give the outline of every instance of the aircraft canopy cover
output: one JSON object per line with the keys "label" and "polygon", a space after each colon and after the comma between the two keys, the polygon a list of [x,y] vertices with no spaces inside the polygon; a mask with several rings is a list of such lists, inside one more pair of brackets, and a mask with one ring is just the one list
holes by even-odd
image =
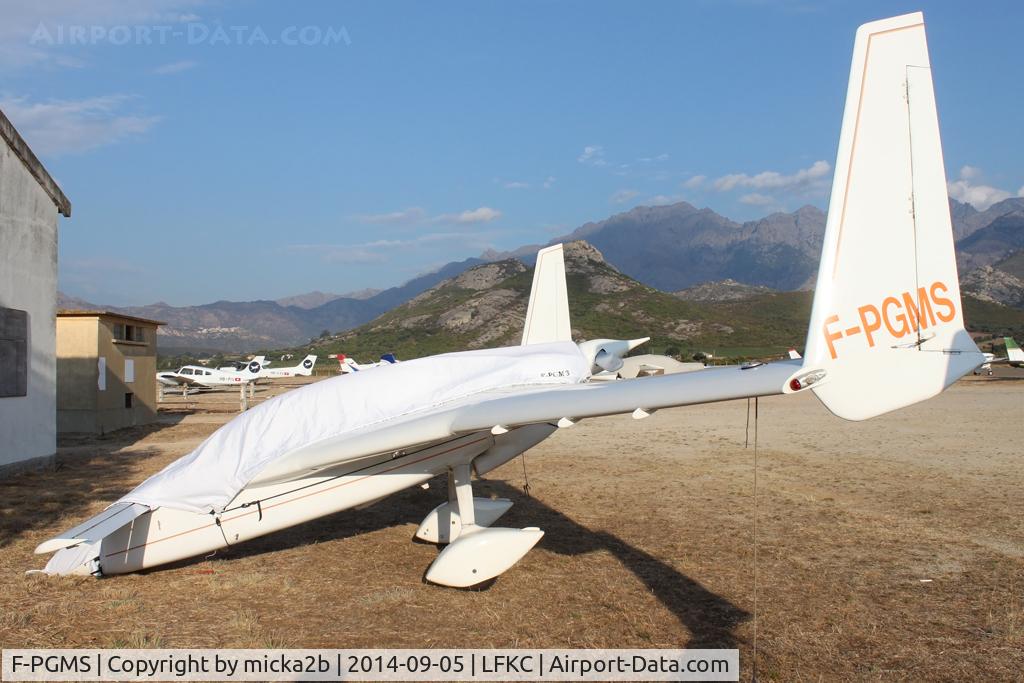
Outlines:
{"label": "aircraft canopy cover", "polygon": [[589,374],[589,362],[572,341],[453,353],[395,364],[385,364],[371,372],[343,375],[287,392],[237,416],[206,439],[196,449],[143,482],[119,501],[205,513],[222,510],[265,467],[299,448],[376,425],[384,427],[388,421],[412,415],[428,413],[478,393],[527,386],[581,383]]}

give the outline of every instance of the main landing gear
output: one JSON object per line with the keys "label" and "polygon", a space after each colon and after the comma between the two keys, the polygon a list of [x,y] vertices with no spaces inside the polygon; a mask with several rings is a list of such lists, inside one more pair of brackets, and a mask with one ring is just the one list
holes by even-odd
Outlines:
{"label": "main landing gear", "polygon": [[504,528],[488,528],[513,505],[510,500],[473,497],[471,481],[471,465],[465,462],[448,470],[448,501],[438,506],[426,516],[416,533],[416,538],[429,542],[447,545],[428,569],[426,579],[432,583],[461,588],[466,588],[488,581],[508,570],[539,542],[544,532],[534,526],[522,529]]}

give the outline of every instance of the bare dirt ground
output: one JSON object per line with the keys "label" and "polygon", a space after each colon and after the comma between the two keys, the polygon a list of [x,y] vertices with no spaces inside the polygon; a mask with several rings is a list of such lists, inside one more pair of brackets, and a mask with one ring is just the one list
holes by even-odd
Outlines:
{"label": "bare dirt ground", "polygon": [[[745,448],[745,401],[665,411],[638,423],[627,416],[587,421],[559,433],[527,455],[532,498],[523,494],[523,467],[519,459],[493,472],[477,490],[517,500],[502,524],[539,526],[548,533],[537,548],[485,591],[460,591],[427,585],[421,577],[439,550],[410,540],[421,517],[445,497],[443,482],[402,493],[363,511],[349,511],[164,570],[104,579],[24,576],[47,560],[31,553],[36,544],[106,506],[145,477],[191,449],[237,410],[237,394],[208,395],[165,407],[159,424],[95,438],[65,438],[57,471],[21,475],[0,484],[0,647],[318,647],[739,647],[744,679],[751,678],[754,634],[753,447]],[[1024,372],[1002,371],[1002,377],[964,380],[936,399],[871,421],[851,424],[832,417],[810,394],[761,400],[759,422],[757,648],[758,676],[766,680],[1021,680],[1024,676],[1024,461],[1021,450],[1024,417]]]}

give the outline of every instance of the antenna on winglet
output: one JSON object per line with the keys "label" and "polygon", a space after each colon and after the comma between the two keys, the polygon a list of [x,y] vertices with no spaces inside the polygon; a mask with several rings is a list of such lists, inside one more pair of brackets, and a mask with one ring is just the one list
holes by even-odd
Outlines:
{"label": "antenna on winglet", "polygon": [[572,341],[565,269],[562,244],[557,244],[538,251],[529,303],[522,340],[522,345],[546,343],[561,341]]}

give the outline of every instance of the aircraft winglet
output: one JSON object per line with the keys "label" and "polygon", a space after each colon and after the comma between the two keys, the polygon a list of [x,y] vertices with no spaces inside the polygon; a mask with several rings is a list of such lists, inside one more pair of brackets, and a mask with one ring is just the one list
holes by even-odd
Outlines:
{"label": "aircraft winglet", "polygon": [[[804,375],[815,378],[814,392],[835,415],[851,420],[865,419],[932,397],[984,360],[964,326],[936,106],[922,14],[916,13],[865,24],[857,32],[824,239],[805,354]],[[791,391],[810,385],[794,377]]]}
{"label": "aircraft winglet", "polygon": [[542,249],[538,252],[522,341],[522,345],[537,344],[572,340],[565,269],[562,243]]}

